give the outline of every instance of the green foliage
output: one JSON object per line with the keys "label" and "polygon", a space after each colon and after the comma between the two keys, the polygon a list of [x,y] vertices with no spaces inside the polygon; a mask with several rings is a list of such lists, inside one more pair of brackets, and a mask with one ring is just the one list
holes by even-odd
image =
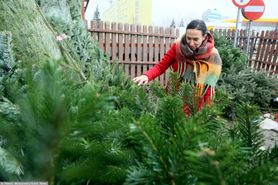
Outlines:
{"label": "green foliage", "polygon": [[26,92],[16,99],[20,109],[20,117],[22,121],[21,125],[20,125],[24,132],[23,135],[25,139],[22,145],[24,148],[22,152],[24,154],[21,158],[23,164],[27,170],[26,170],[22,179],[35,178],[51,181],[54,169],[56,152],[61,138],[63,127],[68,121],[68,98],[70,94],[70,88],[71,83],[66,83],[66,75],[64,75],[62,69],[56,65],[52,60],[44,63],[34,71],[28,70],[26,72],[26,78],[27,88]]}
{"label": "green foliage", "polygon": [[[59,35],[64,33],[69,37],[57,43],[65,59],[44,61],[44,57],[38,57],[35,65],[23,65],[17,59],[22,59],[16,48],[16,60],[12,53],[11,34],[1,34],[0,57],[5,67],[11,65],[3,74],[0,108],[0,175],[0,179],[5,181],[32,180],[47,181],[51,184],[162,184],[222,184],[277,184],[277,150],[261,151],[262,137],[258,129],[257,109],[245,102],[254,102],[254,96],[260,99],[271,97],[277,85],[264,76],[253,77],[254,73],[243,72],[242,53],[232,49],[223,39],[223,57],[227,60],[221,85],[218,89],[214,105],[198,111],[196,96],[197,92],[193,85],[180,83],[175,73],[170,75],[170,81],[167,94],[163,88],[154,84],[149,88],[142,88],[135,85],[126,77],[122,68],[115,61],[111,66],[101,50],[91,41],[80,20],[80,1],[74,0],[60,2],[66,4],[65,11],[71,15],[71,19],[60,19],[58,14],[54,16],[45,9],[44,14],[32,6],[27,6],[32,1],[26,3],[23,9],[17,7],[14,1],[10,0],[4,8],[12,7],[23,12],[23,17],[27,14],[25,10],[35,11],[42,21],[42,27],[50,30],[51,34]],[[223,119],[223,111],[232,106],[235,123]],[[14,44],[23,52],[28,39],[16,37]],[[58,1],[37,1],[41,7],[57,7]],[[185,116],[183,110],[184,103],[189,106],[192,114],[189,118]],[[42,37],[40,44],[47,42],[48,37]],[[252,93],[245,95],[248,91],[245,89],[251,89]],[[40,56],[44,52],[35,50]],[[225,55],[224,47],[229,51]],[[31,14],[30,20],[36,19]],[[19,46],[18,42],[25,43]]]}
{"label": "green foliage", "polygon": [[94,184],[122,184],[125,178],[127,167],[132,164],[135,156],[133,150],[128,150],[129,146],[126,133],[128,132],[127,123],[131,123],[131,113],[127,108],[120,111],[107,113],[107,112],[100,113],[99,117],[94,116],[95,121],[89,121],[93,118],[87,120],[87,122],[79,120],[79,122],[73,125],[69,131],[68,137],[63,140],[59,160],[59,168],[57,171],[57,179],[65,184],[72,182],[76,184],[84,184],[86,181]]}
{"label": "green foliage", "polygon": [[[73,184],[88,182],[102,184],[123,184],[127,168],[134,159],[133,149],[129,145],[127,127],[133,114],[127,109],[121,109],[128,106],[122,103],[118,112],[112,112],[117,98],[122,93],[113,86],[117,85],[121,88],[132,87],[131,82],[126,80],[118,66],[110,67],[108,61],[97,47],[90,42],[90,38],[79,22],[75,22],[70,29],[71,42],[59,42],[60,47],[65,57],[66,62],[51,61],[41,65],[35,65],[24,68],[18,65],[9,75],[14,75],[19,78],[13,80],[26,89],[20,92],[12,83],[4,83],[5,89],[14,90],[12,98],[15,105],[1,103],[3,118],[7,124],[1,125],[3,129],[0,134],[3,138],[9,142],[18,144],[14,146],[5,145],[6,151],[11,153],[18,161],[24,172],[20,177],[12,175],[11,171],[0,173],[6,180],[27,179],[35,179],[48,180],[50,184],[58,183]],[[138,97],[133,106],[140,104],[140,97]],[[19,111],[12,114],[13,108],[18,106]],[[134,92],[140,88],[133,85]],[[15,75],[17,70],[21,70],[20,75]],[[16,125],[11,124],[10,121],[17,121]],[[87,73],[85,79],[82,70]],[[111,92],[112,96],[108,96],[106,92]],[[51,27],[43,20],[51,31]],[[147,96],[141,91],[141,96]],[[128,122],[122,122],[125,118]],[[83,67],[81,62],[86,63]],[[81,38],[76,36],[81,34]],[[38,54],[43,53],[38,50]],[[7,91],[7,95],[12,95]],[[77,146],[72,148],[67,146]],[[73,9],[77,9],[72,5]],[[122,85],[118,85],[123,81]]]}
{"label": "green foliage", "polygon": [[[158,102],[158,112],[154,116],[151,114],[142,114],[140,119],[131,127],[134,135],[138,137],[143,151],[141,159],[133,166],[128,171],[128,175],[125,184],[214,184],[268,184],[277,182],[277,163],[273,163],[267,152],[261,150],[263,138],[260,132],[258,122],[258,117],[259,113],[257,109],[249,104],[239,104],[235,110],[235,117],[236,123],[228,122],[221,118],[223,109],[227,107],[233,101],[225,89],[222,86],[216,97],[214,106],[205,108],[201,112],[197,112],[188,118],[184,117],[180,117],[179,111],[183,103],[180,97],[181,94],[186,95],[179,89],[175,89],[179,86],[169,84],[168,89],[172,96],[161,96]],[[259,174],[260,170],[264,174]]]}
{"label": "green foliage", "polygon": [[[50,23],[53,29],[57,36],[62,34],[65,38],[61,41],[59,43],[64,56],[67,61],[72,60],[74,60],[75,65],[79,66],[76,68],[81,68],[84,75],[85,79],[88,79],[98,81],[103,80],[103,78],[110,74],[111,68],[108,61],[101,49],[97,47],[96,43],[92,42],[90,34],[84,30],[85,26],[83,22],[81,22],[80,17],[76,17],[76,15],[71,15],[74,16],[71,20],[66,22],[60,19],[55,16],[46,14],[46,17]],[[76,3],[80,1],[74,1],[74,5],[70,2],[70,9],[76,9]],[[47,5],[49,3],[43,2]],[[72,61],[69,63],[73,63]]]}
{"label": "green foliage", "polygon": [[1,86],[0,93],[1,98],[0,101],[0,118],[1,122],[0,127],[1,132],[0,133],[0,147],[1,151],[0,168],[0,179],[4,180],[9,178],[9,176],[17,176],[23,174],[22,166],[17,158],[19,156],[14,152],[16,147],[11,145],[13,143],[17,143],[20,141],[16,139],[15,140],[13,135],[17,133],[17,125],[20,120],[18,119],[19,115],[19,109],[17,105],[13,104],[9,99],[14,100],[12,93],[11,94],[8,87],[7,89],[7,84],[12,83],[16,86],[15,73],[15,66],[16,66],[13,52],[12,37],[10,32],[0,32],[0,64],[1,62],[0,71],[0,88]]}
{"label": "green foliage", "polygon": [[270,99],[276,96],[278,91],[278,81],[276,77],[274,76],[268,76],[266,72],[262,71],[258,72],[259,71],[252,71],[252,70],[248,68],[246,69],[241,71],[236,74],[237,75],[231,74],[225,74],[221,77],[224,82],[223,86],[224,85],[228,92],[232,95],[234,102],[235,103],[246,102],[250,102],[259,106],[263,109],[263,108],[267,108],[269,105]]}
{"label": "green foliage", "polygon": [[5,69],[8,70],[12,68],[15,62],[14,55],[12,49],[13,48],[12,41],[12,37],[10,32],[1,32],[0,35],[0,54],[1,52],[0,59],[1,73],[3,73]]}
{"label": "green foliage", "polygon": [[185,118],[185,116],[182,107],[183,107],[183,103],[180,97],[175,97],[167,96],[165,97],[160,99],[158,103],[158,110],[156,116],[158,121],[163,129],[164,134],[169,135],[173,134],[174,133],[175,125],[180,124],[182,123]]}
{"label": "green foliage", "polygon": [[193,83],[181,82],[179,78],[178,79],[178,74],[173,72],[170,72],[169,75],[169,81],[167,85],[167,92],[172,96],[176,96],[180,98],[187,107],[192,115],[198,112],[199,110],[199,104],[200,100],[199,91],[200,91]]}
{"label": "green foliage", "polygon": [[48,58],[57,59],[61,59],[61,53],[57,44],[54,36],[45,23],[36,5],[34,0],[24,1],[26,0],[0,0],[0,31],[6,30],[12,33],[15,47],[14,50],[15,50],[16,58],[24,62],[24,64],[29,65]]}
{"label": "green foliage", "polygon": [[1,32],[0,35],[0,60],[1,64],[0,69],[0,95],[3,96],[10,101],[14,102],[16,95],[17,97],[16,92],[22,93],[21,92],[25,90],[24,89],[22,75],[24,69],[22,65],[22,62],[18,61],[15,60],[13,51],[12,36],[10,32]]}
{"label": "green foliage", "polygon": [[[219,123],[214,117],[212,112],[208,111],[208,112],[187,118],[184,116],[179,120],[174,122],[179,116],[179,110],[181,110],[181,103],[176,103],[177,99],[173,97],[162,99],[162,108],[164,113],[167,111],[174,114],[165,114],[162,119],[157,116],[153,116],[149,114],[142,115],[139,121],[132,127],[133,132],[141,138],[137,139],[142,143],[143,159],[136,165],[130,168],[126,183],[127,184],[194,184],[197,179],[191,174],[192,165],[188,160],[186,153],[190,151],[195,151],[207,145],[207,140],[218,130],[216,125]],[[169,120],[169,123],[165,129],[165,120]],[[176,113],[170,110],[176,110]],[[171,126],[171,130],[167,129]],[[216,129],[212,133],[212,129]],[[168,106],[164,105],[171,104]]]}
{"label": "green foliage", "polygon": [[24,168],[22,164],[19,159],[20,159],[20,142],[21,138],[14,137],[21,134],[20,130],[18,127],[20,123],[19,116],[19,111],[18,106],[7,100],[7,99],[3,98],[3,99],[0,103],[0,151],[1,155],[0,160],[0,181],[5,181],[12,177],[15,178],[23,174]]}
{"label": "green foliage", "polygon": [[0,82],[1,86],[0,87],[1,91],[1,95],[5,90],[3,84],[6,80],[8,78],[8,74],[11,69],[15,64],[14,56],[12,51],[12,47],[13,47],[11,42],[12,40],[11,33],[7,32],[0,32]]}
{"label": "green foliage", "polygon": [[20,165],[20,163],[8,152],[3,148],[0,147],[0,167],[1,165],[0,170],[1,168],[5,171],[9,173],[15,174],[17,175],[21,175],[23,173],[22,168]]}
{"label": "green foliage", "polygon": [[[133,83],[130,79],[126,77],[123,66],[119,66],[119,65],[116,61],[111,64],[111,67],[107,67],[104,72],[106,76],[103,76],[102,79],[96,80],[101,86],[101,92],[105,92],[109,94],[114,97],[113,102],[116,109],[121,109],[127,107],[132,111],[133,116],[139,117],[141,113],[145,111],[152,112],[156,112],[157,110],[156,102],[153,101],[151,96],[147,92],[146,94],[146,89],[139,87]],[[110,68],[110,71],[107,70]]]}
{"label": "green foliage", "polygon": [[76,0],[67,0],[68,4],[69,4],[70,12],[71,16],[73,20],[82,21],[81,18],[81,5],[82,1]]}
{"label": "green foliage", "polygon": [[[26,71],[25,79],[27,88],[25,93],[21,94],[16,101],[20,112],[12,117],[3,117],[5,121],[1,128],[6,128],[1,130],[0,135],[9,142],[18,144],[14,146],[5,145],[7,152],[11,152],[19,162],[19,166],[23,166],[24,175],[20,173],[20,177],[6,176],[7,180],[15,180],[16,178],[27,179],[36,179],[47,180],[52,184],[56,182],[63,184],[82,184],[86,182],[101,184],[123,184],[126,174],[126,170],[134,161],[136,157],[133,147],[133,144],[129,142],[128,129],[128,123],[133,122],[133,109],[129,110],[125,106],[118,110],[114,110],[114,97],[107,94],[99,85],[92,83],[80,84],[80,81],[72,81],[71,72],[65,70],[60,66],[56,64],[59,62],[48,61],[39,66],[32,71],[30,69]],[[16,125],[9,122],[16,121]],[[10,165],[6,161],[5,165]]]}
{"label": "green foliage", "polygon": [[[70,23],[71,20],[72,22],[72,18],[70,9],[69,5],[68,0],[58,0],[60,1],[54,0],[35,0],[36,2],[39,6],[46,17],[52,17],[61,20],[66,23]],[[76,8],[78,8],[77,6]],[[76,4],[75,5],[76,7]]]}
{"label": "green foliage", "polygon": [[259,120],[258,118],[259,112],[256,107],[252,107],[251,105],[247,104],[243,104],[237,107],[237,121],[239,124],[238,129],[242,139],[243,145],[250,148],[255,147],[251,149],[254,151],[258,151],[262,144],[262,135],[259,131],[259,123],[254,122],[254,120]]}
{"label": "green foliage", "polygon": [[[95,43],[92,42],[90,34],[86,31],[84,22],[81,19],[80,11],[81,7],[81,1],[76,0],[72,0],[53,1],[37,0],[37,2],[43,10],[43,16],[45,16],[50,25],[52,30],[56,36],[62,36],[66,37],[60,42],[59,41],[60,47],[67,62],[70,60],[74,60],[75,65],[78,65],[78,68],[81,68],[84,73],[84,78],[89,79],[100,80],[108,74],[110,70],[111,70],[107,59],[104,55],[103,51],[100,50]],[[62,8],[61,4],[65,5]],[[63,15],[63,11],[64,13],[66,16]]]}
{"label": "green foliage", "polygon": [[224,36],[220,36],[216,34],[214,34],[215,43],[215,47],[217,48],[222,60],[222,73],[227,74],[235,74],[240,71],[246,68],[247,67],[246,60],[246,59],[243,52],[238,48],[233,48],[231,41],[227,40]]}
{"label": "green foliage", "polygon": [[[213,139],[214,144],[209,147],[204,148],[198,152],[192,152],[188,153],[189,157],[189,161],[193,163],[192,167],[194,173],[198,179],[198,184],[266,184],[277,183],[277,164],[272,163],[270,157],[268,157],[268,153],[261,150],[260,149],[262,142],[262,136],[260,132],[258,123],[254,122],[257,120],[258,114],[256,107],[253,107],[248,104],[243,104],[238,108],[237,117],[237,121],[235,125],[227,125],[225,129],[218,133],[218,137],[220,140]],[[231,127],[233,131],[231,135]],[[235,134],[235,137],[231,136]]]}
{"label": "green foliage", "polygon": [[[197,178],[192,175],[192,165],[187,156],[187,152],[194,152],[200,148],[208,145],[209,138],[216,137],[220,128],[220,120],[214,107],[211,107],[201,112],[196,112],[190,117],[186,117],[183,111],[184,97],[189,99],[190,98],[194,88],[185,84],[171,83],[172,82],[177,82],[176,74],[172,74],[168,88],[168,92],[173,93],[168,96],[161,96],[158,101],[158,108],[155,115],[149,114],[151,113],[142,114],[140,119],[132,127],[133,134],[140,138],[136,139],[141,142],[142,150],[142,159],[135,165],[129,169],[127,178],[125,184],[195,184]],[[154,85],[151,89],[155,89],[156,93],[160,94]]]}
{"label": "green foliage", "polygon": [[[187,119],[177,122],[172,133],[166,133],[162,125],[158,124],[160,119],[147,114],[142,116],[140,120],[132,127],[134,134],[140,137],[139,141],[142,142],[143,157],[141,161],[129,169],[127,178],[125,184],[209,184],[213,185],[217,184],[221,185],[226,184],[264,184],[277,183],[277,164],[273,163],[267,152],[261,151],[260,147],[262,143],[262,136],[260,133],[258,123],[256,123],[258,112],[255,108],[247,104],[242,104],[237,111],[237,124],[225,123],[212,108],[204,110]],[[232,138],[231,131],[232,127],[236,136]],[[169,103],[169,99],[165,102]]]}
{"label": "green foliage", "polygon": [[234,118],[236,113],[235,107],[242,102],[249,102],[252,104],[258,105],[262,110],[269,109],[270,99],[276,96],[278,91],[278,84],[277,75],[269,76],[266,72],[262,71],[254,71],[248,67],[245,61],[244,53],[237,48],[233,48],[232,43],[222,36],[214,35],[215,41],[215,46],[218,50],[221,57],[223,63],[222,70],[222,74],[218,84],[229,93],[232,100],[226,110],[227,116],[230,118]]}

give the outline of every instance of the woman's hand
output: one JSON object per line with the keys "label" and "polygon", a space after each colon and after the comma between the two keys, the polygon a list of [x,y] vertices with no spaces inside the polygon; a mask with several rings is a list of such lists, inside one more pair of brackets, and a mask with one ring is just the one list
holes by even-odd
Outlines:
{"label": "woman's hand", "polygon": [[136,77],[132,79],[133,81],[134,82],[138,84],[139,85],[146,85],[149,81],[148,77],[146,75],[142,75],[137,77]]}

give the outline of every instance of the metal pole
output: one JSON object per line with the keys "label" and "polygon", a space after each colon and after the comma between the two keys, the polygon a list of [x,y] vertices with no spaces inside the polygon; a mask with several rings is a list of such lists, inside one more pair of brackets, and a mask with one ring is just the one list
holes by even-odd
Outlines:
{"label": "metal pole", "polygon": [[233,47],[236,48],[237,47],[237,43],[238,31],[239,20],[241,8],[238,8],[237,16],[236,25],[236,30],[234,39],[234,43]]}
{"label": "metal pole", "polygon": [[248,25],[248,32],[247,41],[246,52],[245,50],[246,54],[245,52],[246,56],[246,63],[248,63],[248,55],[250,43],[251,29],[252,24],[252,20],[249,20]]}

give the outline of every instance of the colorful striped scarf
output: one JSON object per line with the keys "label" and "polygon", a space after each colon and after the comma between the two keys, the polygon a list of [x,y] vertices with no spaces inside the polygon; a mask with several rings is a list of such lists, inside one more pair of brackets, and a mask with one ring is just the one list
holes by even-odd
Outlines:
{"label": "colorful striped scarf", "polygon": [[218,80],[221,72],[222,62],[217,50],[214,47],[214,41],[211,35],[208,33],[205,40],[197,51],[192,51],[189,47],[185,42],[185,34],[180,41],[177,42],[177,58],[179,67],[178,68],[178,73],[181,80],[187,82],[195,83],[195,86],[198,88],[199,96],[203,96],[206,92],[209,86],[212,92],[211,95],[212,97],[214,95],[215,87]]}

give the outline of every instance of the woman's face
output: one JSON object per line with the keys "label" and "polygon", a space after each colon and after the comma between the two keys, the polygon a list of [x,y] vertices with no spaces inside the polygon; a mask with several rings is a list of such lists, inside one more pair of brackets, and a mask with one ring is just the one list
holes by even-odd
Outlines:
{"label": "woman's face", "polygon": [[187,29],[186,32],[186,41],[189,46],[192,50],[194,50],[198,49],[201,45],[205,38],[205,36],[202,36],[202,31],[195,29]]}

